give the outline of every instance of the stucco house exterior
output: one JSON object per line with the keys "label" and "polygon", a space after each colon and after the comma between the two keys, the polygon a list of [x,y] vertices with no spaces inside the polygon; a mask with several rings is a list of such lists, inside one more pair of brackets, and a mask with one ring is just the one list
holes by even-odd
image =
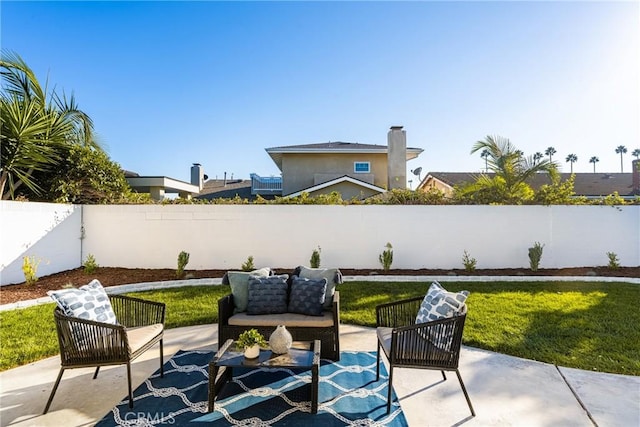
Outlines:
{"label": "stucco house exterior", "polygon": [[[259,195],[266,198],[275,196],[292,197],[298,196],[305,192],[312,196],[338,191],[343,199],[364,199],[394,188],[406,188],[407,184],[406,173],[407,161],[417,158],[424,150],[406,146],[406,132],[402,126],[392,126],[387,135],[387,145],[380,145],[344,142],[332,142],[274,147],[264,149],[281,172],[281,177],[263,177],[251,173],[250,188],[251,199]],[[229,197],[229,186],[234,185],[235,194],[241,197],[247,194],[249,182],[245,181],[234,183],[218,180],[214,183],[206,182],[200,197],[205,198]]]}

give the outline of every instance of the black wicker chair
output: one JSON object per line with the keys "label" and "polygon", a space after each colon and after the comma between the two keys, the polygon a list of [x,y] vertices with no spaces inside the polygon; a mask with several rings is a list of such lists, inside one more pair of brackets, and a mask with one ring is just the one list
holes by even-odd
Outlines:
{"label": "black wicker chair", "polygon": [[160,360],[161,376],[163,376],[163,340],[165,309],[165,304],[119,295],[109,296],[118,324],[111,324],[92,321],[67,316],[58,308],[54,309],[54,314],[60,350],[61,367],[56,381],[43,413],[48,412],[65,369],[95,367],[94,380],[97,376],[101,366],[127,364],[129,408],[133,408],[133,402],[131,376],[131,362],[155,344],[160,342]]}
{"label": "black wicker chair", "polygon": [[472,415],[476,415],[458,369],[459,357],[464,325],[466,317],[466,307],[462,314],[455,317],[418,324],[414,323],[423,298],[423,296],[412,298],[376,306],[377,326],[377,380],[379,380],[380,350],[382,348],[389,362],[389,379],[387,413],[390,413],[393,372],[394,367],[440,370],[445,381],[447,379],[444,371],[455,371],[461,386]]}

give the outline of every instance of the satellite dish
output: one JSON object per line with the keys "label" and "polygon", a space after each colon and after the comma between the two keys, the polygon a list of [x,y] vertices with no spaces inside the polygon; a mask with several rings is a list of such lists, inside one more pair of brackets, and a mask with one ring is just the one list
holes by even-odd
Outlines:
{"label": "satellite dish", "polygon": [[421,180],[420,175],[422,171],[422,167],[419,167],[411,171],[412,173],[417,176],[419,180]]}

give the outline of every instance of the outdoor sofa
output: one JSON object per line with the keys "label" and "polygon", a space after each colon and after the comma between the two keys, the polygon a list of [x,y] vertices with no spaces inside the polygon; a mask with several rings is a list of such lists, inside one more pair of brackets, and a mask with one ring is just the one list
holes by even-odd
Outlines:
{"label": "outdoor sofa", "polygon": [[[338,269],[312,269],[300,266],[290,275],[275,275],[262,269],[262,275],[259,279],[251,273],[245,273],[244,277],[238,272],[228,272],[223,279],[223,284],[230,284],[233,292],[218,300],[218,342],[223,343],[228,339],[237,339],[240,334],[249,329],[256,329],[268,339],[278,325],[284,325],[291,334],[294,341],[311,341],[317,339],[321,341],[321,357],[336,361],[340,359],[339,327],[340,321],[340,309],[339,292],[335,289],[335,285],[342,282],[342,275]],[[300,296],[298,289],[308,290],[311,284],[320,282],[324,278],[328,278],[324,303],[321,308],[312,315],[304,314],[294,308],[296,296]],[[274,283],[275,295],[266,295],[250,296],[245,308],[242,293],[238,291],[238,282],[242,286],[245,278],[252,283],[263,282],[256,286],[250,285],[252,290],[265,288]],[[257,298],[262,302],[279,298],[280,306],[275,309],[268,308],[263,310],[252,310],[251,305]],[[282,305],[282,290],[285,292],[286,303]]]}

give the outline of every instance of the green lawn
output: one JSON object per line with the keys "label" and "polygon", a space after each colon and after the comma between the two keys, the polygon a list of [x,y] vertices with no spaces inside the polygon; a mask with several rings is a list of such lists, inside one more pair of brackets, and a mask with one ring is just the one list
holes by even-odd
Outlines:
{"label": "green lawn", "polygon": [[[640,312],[637,308],[640,297],[640,285],[616,283],[560,282],[447,282],[442,284],[450,291],[468,289],[471,293],[467,301],[469,309],[464,335],[464,345],[575,368],[633,375],[640,375]],[[0,370],[4,370],[57,354],[58,350],[52,313],[53,303],[20,310],[0,312]],[[201,286],[142,292],[136,295],[143,298],[165,302],[167,306],[166,326],[170,328],[217,322],[217,299],[230,292],[228,286]],[[375,306],[382,303],[425,294],[429,283],[401,283],[349,282],[339,286],[341,297],[341,319],[343,323],[375,326]]]}

